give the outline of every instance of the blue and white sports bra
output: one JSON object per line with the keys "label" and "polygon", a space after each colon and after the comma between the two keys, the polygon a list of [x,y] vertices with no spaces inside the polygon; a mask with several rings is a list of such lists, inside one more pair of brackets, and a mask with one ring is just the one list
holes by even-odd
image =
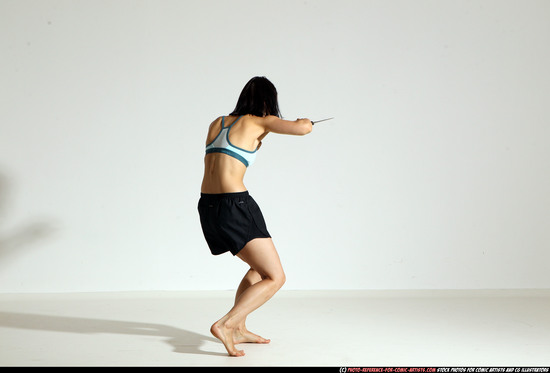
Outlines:
{"label": "blue and white sports bra", "polygon": [[224,125],[224,121],[225,117],[222,117],[222,127],[219,133],[213,141],[206,146],[206,154],[215,153],[222,153],[227,154],[239,160],[247,167],[255,161],[257,149],[254,151],[249,151],[235,146],[230,142],[229,137],[229,132],[232,127],[243,116],[239,116],[230,126],[226,127]]}

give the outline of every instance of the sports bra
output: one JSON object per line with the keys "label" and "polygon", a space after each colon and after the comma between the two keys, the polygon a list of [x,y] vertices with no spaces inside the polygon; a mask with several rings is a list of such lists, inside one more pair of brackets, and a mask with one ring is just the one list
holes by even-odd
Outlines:
{"label": "sports bra", "polygon": [[239,116],[230,126],[226,127],[224,125],[224,121],[225,117],[222,117],[222,127],[220,131],[214,140],[206,146],[206,154],[215,153],[222,153],[227,154],[239,160],[247,167],[255,161],[257,149],[253,151],[249,151],[235,146],[230,142],[229,137],[229,132],[232,127],[243,116]]}

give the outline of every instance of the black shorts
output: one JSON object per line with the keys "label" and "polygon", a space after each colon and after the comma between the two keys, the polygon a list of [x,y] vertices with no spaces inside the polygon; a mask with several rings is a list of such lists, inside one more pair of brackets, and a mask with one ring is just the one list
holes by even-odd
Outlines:
{"label": "black shorts", "polygon": [[218,255],[230,251],[234,256],[251,240],[257,238],[267,238],[271,237],[267,229],[263,216],[259,207],[252,197],[246,192],[215,194],[207,194],[201,193],[201,197],[198,203],[198,209],[203,232],[208,245],[213,255]]}

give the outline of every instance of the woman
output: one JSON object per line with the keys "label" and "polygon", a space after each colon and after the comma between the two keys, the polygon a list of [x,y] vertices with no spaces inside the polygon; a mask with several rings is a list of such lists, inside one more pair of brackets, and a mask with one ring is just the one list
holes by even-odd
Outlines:
{"label": "woman", "polygon": [[270,341],[248,331],[245,326],[246,316],[269,300],[285,283],[285,275],[277,252],[267,228],[259,207],[249,194],[243,182],[246,170],[253,162],[265,136],[271,132],[280,134],[303,135],[312,132],[312,122],[308,119],[289,121],[281,119],[278,103],[277,92],[273,84],[264,77],[254,77],[243,88],[234,111],[227,116],[218,117],[210,125],[206,141],[205,169],[198,208],[204,236],[213,255],[218,255],[228,251],[248,264],[250,268],[238,287],[234,305],[228,313],[212,325],[211,333],[222,342],[231,356],[244,356],[244,351],[235,348],[235,344],[247,342],[256,343],[269,343]]}

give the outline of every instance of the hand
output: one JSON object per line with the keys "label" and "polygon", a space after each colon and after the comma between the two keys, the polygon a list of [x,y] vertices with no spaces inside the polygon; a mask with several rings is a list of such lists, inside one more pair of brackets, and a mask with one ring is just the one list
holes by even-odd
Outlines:
{"label": "hand", "polygon": [[312,132],[313,124],[313,123],[310,119],[306,118],[299,118],[297,121],[300,126],[303,127],[303,133],[300,134],[304,135],[307,134],[311,132]]}

